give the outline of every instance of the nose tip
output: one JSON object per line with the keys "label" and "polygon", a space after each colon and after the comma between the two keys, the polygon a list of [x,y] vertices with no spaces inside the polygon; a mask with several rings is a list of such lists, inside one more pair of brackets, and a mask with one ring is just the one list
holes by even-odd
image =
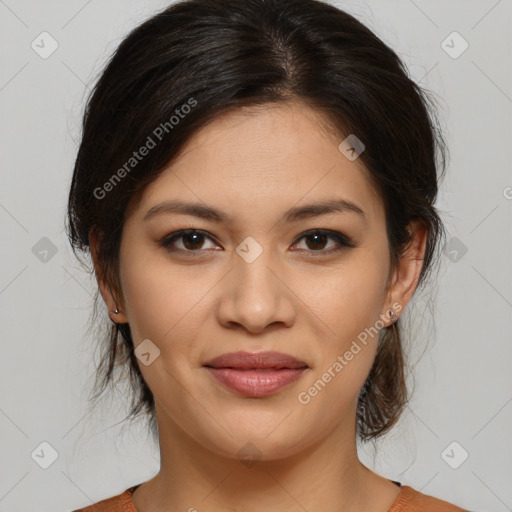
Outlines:
{"label": "nose tip", "polygon": [[293,323],[295,311],[288,287],[284,286],[269,265],[261,257],[256,261],[250,264],[241,259],[233,270],[233,274],[227,283],[220,300],[218,309],[219,321],[226,326],[243,326],[250,334],[257,334],[267,329],[275,329],[283,326],[290,327]]}

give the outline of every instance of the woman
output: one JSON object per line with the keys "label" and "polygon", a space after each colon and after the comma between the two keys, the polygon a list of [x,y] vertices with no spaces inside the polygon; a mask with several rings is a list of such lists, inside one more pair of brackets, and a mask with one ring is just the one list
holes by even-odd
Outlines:
{"label": "woman", "polygon": [[158,436],[162,468],[153,478],[83,511],[243,510],[248,511],[459,511],[463,509],[376,474],[359,461],[355,443],[381,437],[395,424],[408,401],[399,320],[418,287],[425,282],[437,259],[444,229],[434,205],[444,167],[444,145],[426,94],[411,80],[396,54],[356,19],[337,8],[315,0],[187,0],[175,4],[136,28],[120,45],[99,80],[88,103],[69,199],[69,237],[75,250],[90,251],[100,291],[113,323],[100,373],[106,386],[117,364],[129,369],[135,395],[131,416],[146,412]]}

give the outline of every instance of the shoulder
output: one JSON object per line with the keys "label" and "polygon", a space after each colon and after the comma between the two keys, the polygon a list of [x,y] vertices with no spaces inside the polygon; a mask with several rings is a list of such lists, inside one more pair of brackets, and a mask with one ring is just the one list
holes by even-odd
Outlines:
{"label": "shoulder", "polygon": [[138,486],[134,486],[129,488],[117,495],[106,499],[86,507],[72,511],[73,512],[137,512],[134,506],[132,498],[134,490]]}
{"label": "shoulder", "polygon": [[447,502],[421,493],[408,486],[403,486],[400,494],[395,502],[389,512],[469,512],[469,511]]}

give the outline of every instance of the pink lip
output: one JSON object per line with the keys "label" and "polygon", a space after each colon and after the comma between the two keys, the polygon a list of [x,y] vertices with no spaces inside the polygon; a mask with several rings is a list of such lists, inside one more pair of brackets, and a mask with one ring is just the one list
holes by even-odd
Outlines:
{"label": "pink lip", "polygon": [[307,364],[287,354],[266,351],[257,353],[237,352],[224,354],[213,359],[204,364],[214,378],[226,386],[243,395],[254,397],[262,397],[275,393],[299,378],[304,370],[308,368]]}

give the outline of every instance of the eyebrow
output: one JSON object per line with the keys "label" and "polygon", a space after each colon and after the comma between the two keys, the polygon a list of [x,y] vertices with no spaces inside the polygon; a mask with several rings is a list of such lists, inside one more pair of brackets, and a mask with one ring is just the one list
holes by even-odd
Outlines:
{"label": "eyebrow", "polygon": [[[165,214],[179,214],[188,215],[220,223],[229,223],[233,221],[233,217],[222,211],[200,203],[190,203],[177,200],[168,200],[154,206],[145,214],[143,221],[145,221],[158,215]],[[342,213],[349,212],[359,214],[366,223],[366,215],[363,209],[356,204],[348,200],[338,198],[291,208],[283,214],[281,221],[291,222],[333,213]]]}

